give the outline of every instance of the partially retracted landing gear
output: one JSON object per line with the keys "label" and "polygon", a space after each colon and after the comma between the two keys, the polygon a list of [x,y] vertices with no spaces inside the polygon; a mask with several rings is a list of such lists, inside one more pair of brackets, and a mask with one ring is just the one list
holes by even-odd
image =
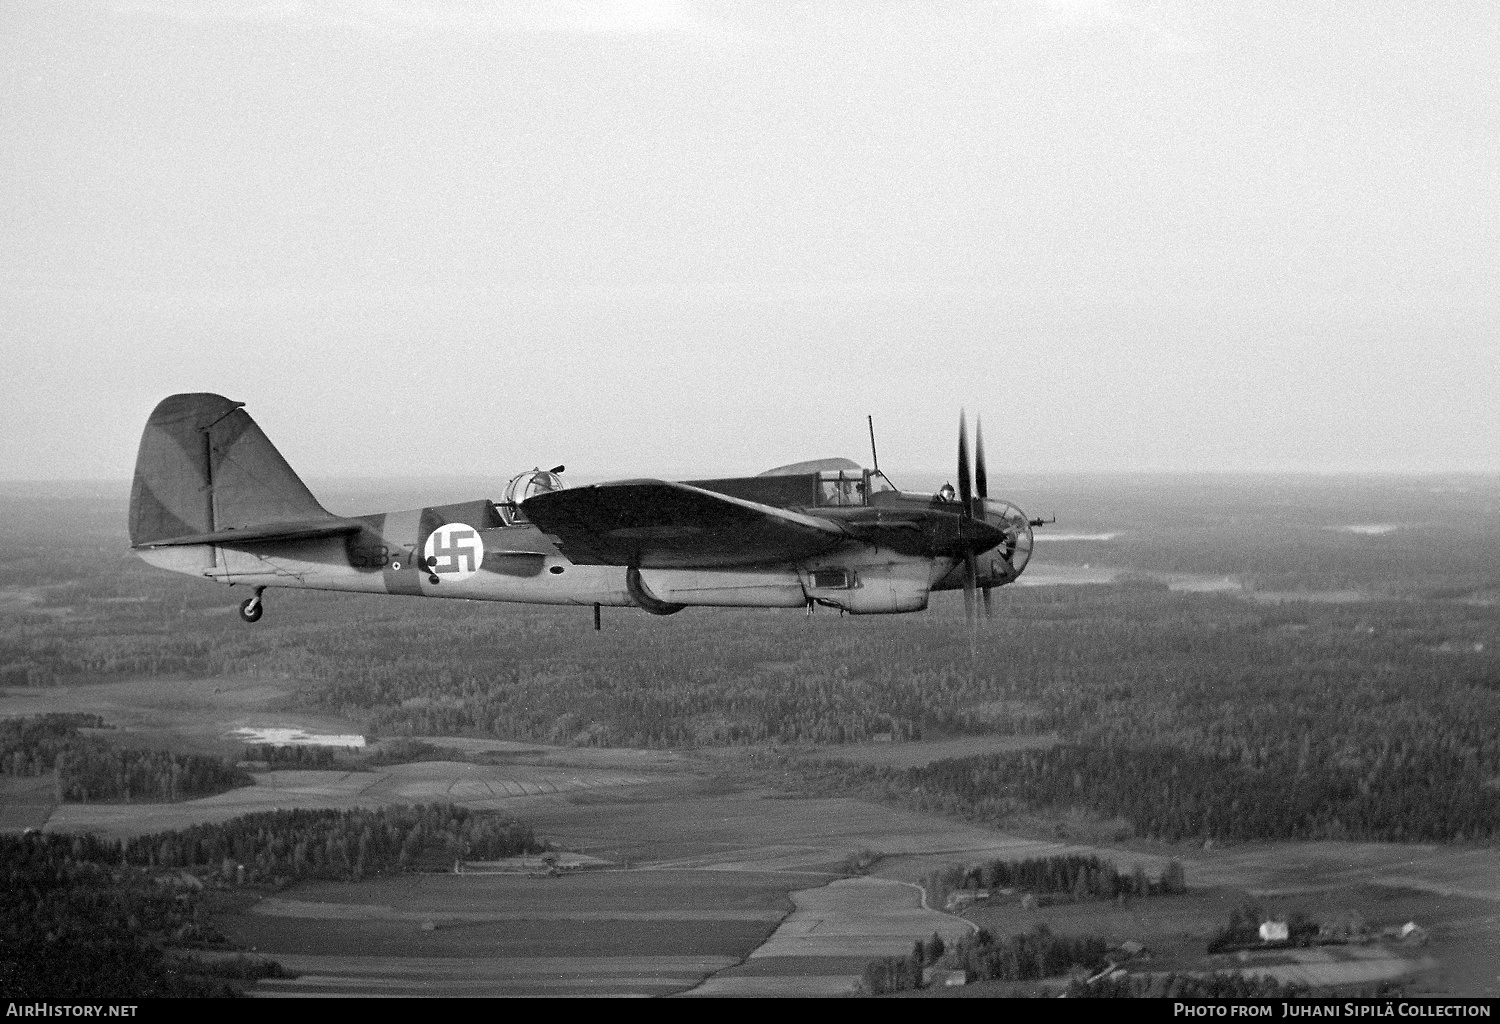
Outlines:
{"label": "partially retracted landing gear", "polygon": [[262,616],[264,609],[262,598],[264,587],[257,587],[253,596],[242,602],[239,608],[240,617],[247,623],[257,622]]}

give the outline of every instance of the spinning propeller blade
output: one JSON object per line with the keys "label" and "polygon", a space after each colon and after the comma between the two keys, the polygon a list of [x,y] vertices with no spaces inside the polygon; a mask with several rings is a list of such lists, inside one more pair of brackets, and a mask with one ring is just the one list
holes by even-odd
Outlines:
{"label": "spinning propeller blade", "polygon": [[[960,537],[969,533],[968,522],[974,520],[976,504],[972,486],[965,413],[961,409],[958,449],[958,479],[961,508]],[[964,553],[963,585],[966,621],[973,623],[975,616],[975,591],[977,583],[977,566],[974,551],[968,547]],[[981,495],[983,495],[986,482],[981,458],[978,479]],[[979,450],[982,454],[982,437]]]}
{"label": "spinning propeller blade", "polygon": [[961,514],[964,519],[972,518],[973,510],[971,480],[965,414],[961,409],[958,448],[958,469],[959,495],[961,503]]}
{"label": "spinning propeller blade", "polygon": [[[988,521],[986,502],[987,496],[987,472],[982,433],[982,418],[976,416],[975,453],[975,463],[976,507],[977,517],[982,521]],[[992,618],[991,588],[988,584],[981,588],[984,614],[986,618]]]}
{"label": "spinning propeller blade", "polygon": [[975,616],[975,595],[977,571],[976,561],[973,551],[965,552],[965,569],[963,583],[966,621],[973,623]]}
{"label": "spinning propeller blade", "polygon": [[987,498],[987,476],[982,431],[982,418],[976,417],[975,452],[975,486],[976,494],[979,499],[979,518],[984,519],[983,501]]}

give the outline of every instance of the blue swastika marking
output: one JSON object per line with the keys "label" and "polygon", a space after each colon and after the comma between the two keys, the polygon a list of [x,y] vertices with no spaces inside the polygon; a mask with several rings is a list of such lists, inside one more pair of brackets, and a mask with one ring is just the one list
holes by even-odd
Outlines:
{"label": "blue swastika marking", "polygon": [[455,532],[440,538],[434,549],[438,562],[435,570],[440,573],[469,572],[476,570],[474,544],[475,538],[472,532],[461,534]]}
{"label": "blue swastika marking", "polygon": [[466,577],[476,572],[480,567],[483,557],[483,545],[476,531],[469,527],[459,524],[451,524],[439,528],[429,538],[426,545],[427,567],[432,574]]}

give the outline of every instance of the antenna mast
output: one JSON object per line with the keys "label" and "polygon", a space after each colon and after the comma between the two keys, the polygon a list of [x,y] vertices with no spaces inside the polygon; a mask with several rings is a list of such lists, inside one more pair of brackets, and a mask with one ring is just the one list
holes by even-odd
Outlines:
{"label": "antenna mast", "polygon": [[873,465],[873,469],[878,472],[879,471],[878,460],[878,456],[876,448],[875,437],[873,426],[873,415],[867,415],[871,444]]}

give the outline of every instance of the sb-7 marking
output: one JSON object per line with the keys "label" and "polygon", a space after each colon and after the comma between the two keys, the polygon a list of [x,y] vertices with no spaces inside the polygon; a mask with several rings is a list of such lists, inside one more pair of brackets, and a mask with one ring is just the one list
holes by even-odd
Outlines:
{"label": "sb-7 marking", "polygon": [[349,552],[349,562],[352,567],[358,569],[378,570],[388,567],[397,570],[413,561],[410,555],[411,549],[393,548],[383,545],[376,547],[350,547]]}

